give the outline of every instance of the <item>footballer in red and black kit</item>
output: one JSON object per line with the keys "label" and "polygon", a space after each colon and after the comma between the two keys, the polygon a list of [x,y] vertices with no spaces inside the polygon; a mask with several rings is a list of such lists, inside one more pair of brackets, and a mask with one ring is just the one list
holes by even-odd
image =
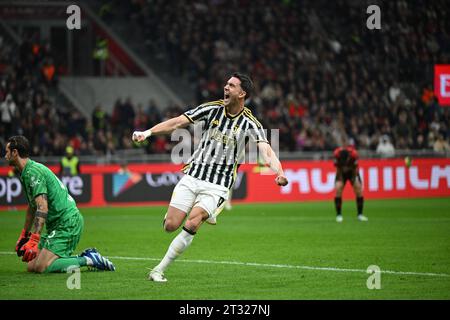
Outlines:
{"label": "footballer in red and black kit", "polygon": [[353,188],[356,198],[358,220],[363,221],[369,221],[363,214],[363,210],[364,200],[362,192],[362,183],[358,169],[358,154],[356,150],[352,145],[343,147],[339,147],[334,150],[334,164],[336,168],[335,188],[336,192],[335,200],[336,215],[336,222],[343,222],[342,211],[342,193],[347,181],[349,181]]}

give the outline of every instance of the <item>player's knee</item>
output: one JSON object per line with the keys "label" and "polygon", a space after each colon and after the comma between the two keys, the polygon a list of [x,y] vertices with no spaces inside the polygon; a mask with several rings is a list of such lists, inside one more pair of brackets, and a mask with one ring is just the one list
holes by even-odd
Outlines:
{"label": "player's knee", "polygon": [[29,262],[27,265],[27,272],[33,273],[35,272],[34,269],[34,262]]}
{"label": "player's knee", "polygon": [[27,266],[27,271],[31,273],[42,273],[46,270],[47,266],[42,264],[38,264],[34,262],[36,261],[31,261],[33,262],[29,262]]}
{"label": "player's knee", "polygon": [[36,267],[35,265],[34,272],[37,273],[44,273],[47,268],[47,266],[43,265],[37,265]]}
{"label": "player's knee", "polygon": [[174,220],[169,218],[164,220],[164,230],[167,232],[171,232],[175,231],[179,228],[179,224]]}
{"label": "player's knee", "polygon": [[362,187],[359,185],[354,185],[353,189],[354,189],[355,194],[357,197],[361,197],[362,195]]}

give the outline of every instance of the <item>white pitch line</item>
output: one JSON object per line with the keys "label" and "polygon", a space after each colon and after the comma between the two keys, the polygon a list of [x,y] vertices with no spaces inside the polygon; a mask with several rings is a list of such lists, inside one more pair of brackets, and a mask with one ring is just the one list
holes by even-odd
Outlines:
{"label": "white pitch line", "polygon": [[[363,269],[351,269],[331,267],[318,267],[297,265],[275,264],[267,264],[246,262],[230,261],[197,260],[179,259],[178,262],[208,264],[236,265],[245,266],[249,266],[271,268],[303,269],[304,270],[332,271],[337,272],[356,272],[367,273],[367,270]],[[433,273],[411,272],[396,271],[386,270],[380,270],[380,273],[402,275],[415,275],[420,276],[443,277],[450,277],[450,274],[440,273]],[[160,261],[160,258],[136,257],[108,256],[109,259],[127,260],[150,261]],[[0,255],[15,254],[15,252],[0,252]]]}

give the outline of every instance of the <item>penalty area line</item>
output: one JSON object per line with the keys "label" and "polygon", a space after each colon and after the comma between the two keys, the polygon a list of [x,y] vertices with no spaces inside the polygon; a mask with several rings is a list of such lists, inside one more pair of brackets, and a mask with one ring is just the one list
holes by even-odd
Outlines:
{"label": "penalty area line", "polygon": [[[179,259],[175,262],[206,264],[234,265],[267,268],[298,269],[307,270],[339,272],[344,272],[367,273],[367,269],[354,269],[331,267],[321,267],[297,265],[277,264],[270,264],[246,262],[232,261],[197,260],[183,259]],[[441,273],[419,272],[410,272],[400,271],[384,270],[380,268],[380,273],[384,274],[405,275],[425,276],[434,277],[450,277],[450,274]],[[109,256],[104,256],[110,259],[142,261],[160,261],[160,258],[140,257]],[[0,252],[0,255],[15,255],[15,252]]]}

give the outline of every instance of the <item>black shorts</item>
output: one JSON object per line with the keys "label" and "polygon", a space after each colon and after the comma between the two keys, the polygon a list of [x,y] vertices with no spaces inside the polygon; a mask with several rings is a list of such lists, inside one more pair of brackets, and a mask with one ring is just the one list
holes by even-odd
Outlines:
{"label": "black shorts", "polygon": [[340,181],[345,185],[347,181],[350,181],[351,185],[353,185],[357,178],[360,183],[361,183],[361,179],[359,173],[356,169],[354,170],[345,171],[343,170],[338,169],[336,173],[335,182]]}

